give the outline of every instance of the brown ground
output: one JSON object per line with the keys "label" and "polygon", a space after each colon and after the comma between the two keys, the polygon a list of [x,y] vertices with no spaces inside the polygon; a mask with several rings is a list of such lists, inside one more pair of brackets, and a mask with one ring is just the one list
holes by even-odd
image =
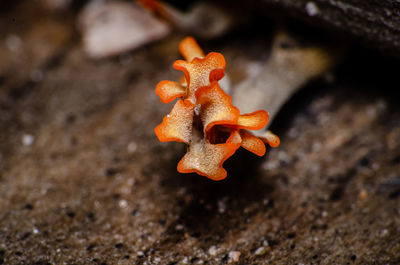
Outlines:
{"label": "brown ground", "polygon": [[[153,91],[158,80],[178,78],[178,73],[171,71],[171,63],[178,57],[177,45],[182,36],[176,34],[161,42],[111,60],[91,61],[84,55],[70,15],[52,15],[33,7],[31,0],[24,3],[0,13],[0,264],[225,264],[231,262],[229,252],[241,251],[240,264],[400,264],[400,110],[397,79],[399,64],[366,51],[352,50],[335,75],[332,82],[316,82],[304,89],[288,103],[274,122],[272,128],[281,138],[281,146],[260,158],[242,150],[227,162],[228,178],[218,183],[194,174],[180,174],[176,172],[176,164],[185,151],[182,144],[157,142],[153,129],[172,106],[161,104]],[[202,42],[206,50],[214,49],[225,53],[233,82],[242,80],[246,62],[267,56],[268,39],[243,30],[234,32],[219,42]],[[31,146],[22,143],[27,134],[35,137]],[[16,35],[21,39],[21,44],[16,43]]]}

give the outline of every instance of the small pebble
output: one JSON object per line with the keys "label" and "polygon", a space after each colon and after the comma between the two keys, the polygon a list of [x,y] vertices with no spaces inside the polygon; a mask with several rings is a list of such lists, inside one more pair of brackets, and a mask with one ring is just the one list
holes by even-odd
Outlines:
{"label": "small pebble", "polygon": [[38,229],[34,227],[32,231],[34,235],[35,234],[38,234],[39,232],[39,230]]}
{"label": "small pebble", "polygon": [[164,38],[170,33],[170,26],[163,21],[159,20],[149,12],[133,1],[129,2],[121,1],[90,1],[82,10],[79,15],[79,20],[78,26],[82,34],[82,39],[85,52],[92,58],[103,58],[111,56],[120,55],[126,52]]}

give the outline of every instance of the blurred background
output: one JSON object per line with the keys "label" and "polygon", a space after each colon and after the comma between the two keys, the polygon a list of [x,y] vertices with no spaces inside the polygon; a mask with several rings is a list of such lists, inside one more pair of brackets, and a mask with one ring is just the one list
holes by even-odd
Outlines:
{"label": "blurred background", "polygon": [[[0,264],[400,264],[400,84],[399,80],[400,32],[400,3],[387,0],[364,1],[282,0],[222,1],[137,1],[18,0],[0,2]],[[223,165],[229,173],[225,180],[216,182],[195,174],[179,174],[175,167],[185,152],[185,145],[177,142],[159,143],[153,129],[171,109],[174,104],[162,104],[153,90],[160,80],[179,80],[181,74],[172,68],[173,61],[181,58],[178,49],[179,42],[187,35],[194,36],[205,52],[222,52],[227,63],[224,87],[243,111],[255,107],[269,110],[272,120],[268,128],[281,137],[281,144],[262,157],[240,150]]]}

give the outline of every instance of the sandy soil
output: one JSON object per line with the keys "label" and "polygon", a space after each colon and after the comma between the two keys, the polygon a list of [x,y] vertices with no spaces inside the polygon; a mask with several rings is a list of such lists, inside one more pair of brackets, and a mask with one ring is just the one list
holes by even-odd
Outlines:
{"label": "sandy soil", "polygon": [[[400,264],[400,111],[397,74],[398,62],[364,50],[352,49],[344,62],[330,78],[312,83],[292,98],[275,120],[271,128],[281,137],[281,145],[260,158],[242,150],[227,162],[228,178],[220,182],[214,182],[198,175],[177,173],[175,166],[186,150],[182,143],[158,143],[153,130],[172,106],[160,103],[153,89],[159,80],[176,78],[180,75],[172,70],[171,63],[179,57],[177,46],[182,36],[176,33],[162,41],[110,60],[92,61],[85,56],[74,26],[74,15],[69,13],[55,15],[34,7],[30,1],[1,11],[0,26],[0,264],[225,264],[233,262],[234,251],[240,252],[239,264]],[[235,84],[245,77],[244,70],[249,62],[266,59],[270,37],[244,29],[232,33],[222,40],[202,43],[207,50],[223,51],[228,63],[227,70]]]}

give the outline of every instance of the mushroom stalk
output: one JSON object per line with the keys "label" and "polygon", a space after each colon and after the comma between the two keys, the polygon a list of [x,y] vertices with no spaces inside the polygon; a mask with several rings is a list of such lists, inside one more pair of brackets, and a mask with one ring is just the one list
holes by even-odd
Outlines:
{"label": "mushroom stalk", "polygon": [[320,45],[306,45],[297,43],[294,39],[284,33],[278,33],[273,44],[271,55],[260,73],[256,77],[247,79],[238,85],[233,91],[233,104],[239,108],[244,113],[249,113],[259,109],[268,109],[270,120],[274,118],[285,103],[294,93],[306,83],[312,79],[322,75],[332,68],[336,62],[337,54],[329,49]]}

